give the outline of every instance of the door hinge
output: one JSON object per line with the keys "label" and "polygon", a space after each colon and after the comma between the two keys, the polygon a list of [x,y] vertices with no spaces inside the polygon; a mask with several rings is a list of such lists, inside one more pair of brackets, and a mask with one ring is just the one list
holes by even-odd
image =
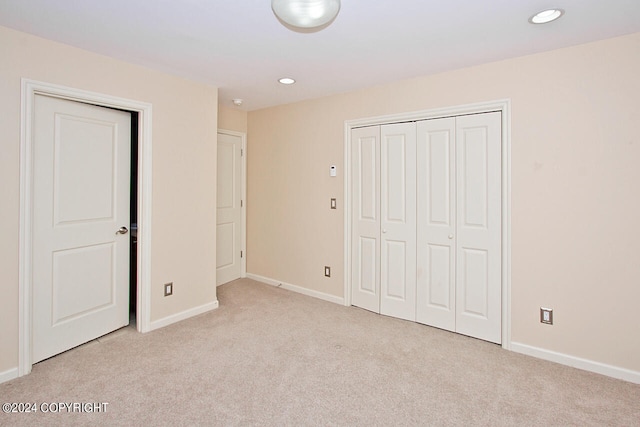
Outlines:
{"label": "door hinge", "polygon": [[241,158],[243,155],[243,149],[241,149]]}
{"label": "door hinge", "polygon": [[242,209],[243,206],[243,201],[242,199],[240,205]]}
{"label": "door hinge", "polygon": [[243,251],[241,251],[241,258],[243,258]]}

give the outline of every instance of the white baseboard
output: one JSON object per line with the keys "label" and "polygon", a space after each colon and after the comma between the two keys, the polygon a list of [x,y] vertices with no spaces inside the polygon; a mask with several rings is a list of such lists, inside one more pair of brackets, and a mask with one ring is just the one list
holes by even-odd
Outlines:
{"label": "white baseboard", "polygon": [[344,305],[344,298],[305,288],[273,279],[250,273],[246,273],[246,277],[263,283],[298,293],[341,305]]}
{"label": "white baseboard", "polygon": [[511,342],[511,351],[569,366],[619,379],[638,384],[640,384],[640,372],[630,370],[589,360],[547,350],[515,342]]}
{"label": "white baseboard", "polygon": [[0,372],[0,384],[14,379],[18,377],[18,372],[19,372],[18,368],[14,368],[3,372]]}
{"label": "white baseboard", "polygon": [[218,308],[219,304],[217,300],[210,303],[205,304],[197,307],[177,313],[155,321],[151,321],[149,331],[152,331],[195,316]]}

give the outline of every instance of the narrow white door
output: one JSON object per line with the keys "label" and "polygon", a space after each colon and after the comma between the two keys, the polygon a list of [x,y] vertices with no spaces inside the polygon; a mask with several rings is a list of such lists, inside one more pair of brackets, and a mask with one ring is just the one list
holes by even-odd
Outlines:
{"label": "narrow white door", "polygon": [[381,126],[381,138],[380,195],[381,199],[380,280],[380,313],[398,318],[415,321],[416,309],[416,123],[401,123]]}
{"label": "narrow white door", "polygon": [[216,263],[217,269],[216,284],[220,285],[241,277],[242,225],[242,137],[218,132],[217,153],[217,218]]}
{"label": "narrow white door", "polygon": [[131,133],[130,114],[123,112],[45,96],[35,96],[34,137],[33,240],[33,337],[32,362],[37,362],[96,338],[128,324],[129,270],[129,239],[130,155]]}
{"label": "narrow white door", "polygon": [[417,321],[426,324],[455,332],[455,283],[456,249],[455,241],[456,225],[455,127],[456,121],[454,117],[417,122],[417,234],[418,238],[417,255]]}
{"label": "narrow white door", "polygon": [[352,129],[351,145],[352,207],[352,247],[351,260],[352,304],[359,307],[378,313],[380,312],[380,167],[380,126]]}
{"label": "narrow white door", "polygon": [[457,233],[455,237],[457,249],[456,272],[456,332],[497,343],[501,343],[501,163],[501,112],[490,113],[457,117],[456,122],[457,212]]}

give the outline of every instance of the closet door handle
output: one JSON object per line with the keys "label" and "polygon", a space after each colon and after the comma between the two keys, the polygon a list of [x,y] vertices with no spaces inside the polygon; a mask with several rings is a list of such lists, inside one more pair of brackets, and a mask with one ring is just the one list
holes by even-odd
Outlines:
{"label": "closet door handle", "polygon": [[382,233],[384,234],[388,232],[387,231],[386,229],[382,229]]}
{"label": "closet door handle", "polygon": [[454,237],[454,235],[453,234],[449,234],[448,237],[448,239],[453,239]]}

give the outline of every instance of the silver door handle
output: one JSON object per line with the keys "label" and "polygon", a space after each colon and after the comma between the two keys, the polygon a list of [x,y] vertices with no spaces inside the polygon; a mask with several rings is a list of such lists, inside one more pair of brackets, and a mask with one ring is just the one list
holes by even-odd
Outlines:
{"label": "silver door handle", "polygon": [[454,235],[453,234],[449,234],[448,237],[448,239],[453,239]]}
{"label": "silver door handle", "polygon": [[116,233],[117,234],[126,234],[128,232],[128,228],[124,226],[120,228]]}

